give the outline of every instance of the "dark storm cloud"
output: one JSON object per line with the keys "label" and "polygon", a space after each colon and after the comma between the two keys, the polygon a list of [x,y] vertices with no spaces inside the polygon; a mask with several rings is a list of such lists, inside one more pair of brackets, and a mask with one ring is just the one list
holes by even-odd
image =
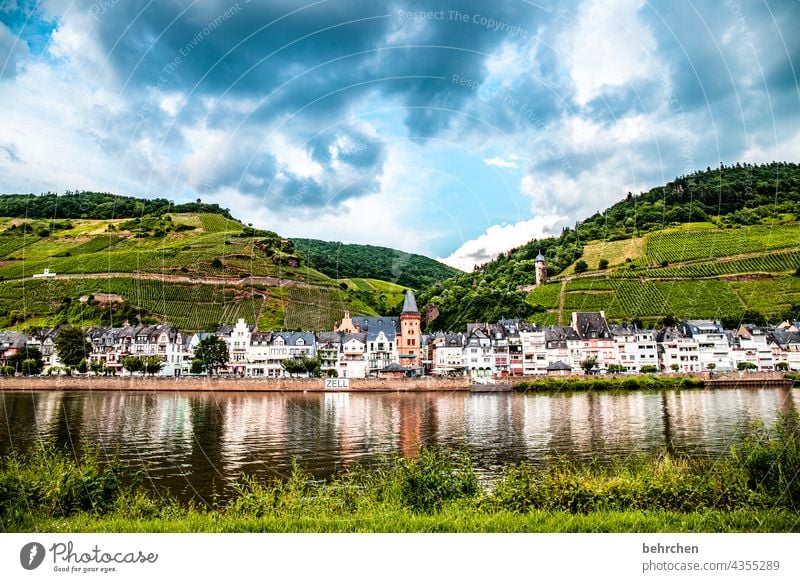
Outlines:
{"label": "dark storm cloud", "polygon": [[[258,140],[238,139],[236,162],[229,158],[226,170],[209,182],[216,188],[235,185],[240,191],[253,195],[264,195],[276,202],[289,196],[299,204],[317,205],[334,195],[339,200],[376,190],[386,156],[385,148],[376,137],[349,136],[359,145],[337,159],[339,171],[344,167],[348,184],[343,184],[326,165],[331,163],[330,145],[343,136],[334,130],[315,136],[321,123],[329,124],[348,114],[354,103],[369,96],[389,98],[406,107],[405,121],[413,136],[432,136],[450,127],[457,112],[471,108],[481,117],[494,118],[491,107],[485,108],[475,92],[467,91],[451,81],[454,74],[470,79],[478,86],[486,77],[486,57],[504,43],[526,43],[534,39],[537,25],[555,17],[556,11],[517,1],[487,5],[479,0],[434,2],[421,0],[364,2],[355,0],[334,0],[311,3],[283,1],[265,3],[219,0],[200,3],[166,0],[146,5],[122,2],[105,5],[85,1],[83,6],[96,21],[96,35],[115,75],[126,87],[127,98],[139,102],[139,118],[110,122],[130,129],[134,135],[110,131],[108,126],[99,131],[109,148],[122,150],[131,139],[147,136],[168,137],[173,146],[180,144],[179,127],[201,122],[211,129],[225,130],[240,125],[287,130],[302,148],[308,142],[313,159],[324,165],[327,181],[336,191],[329,191],[320,183],[277,172],[273,154]],[[537,118],[550,118],[553,93],[528,81],[515,89],[538,108]],[[172,91],[191,96],[175,120],[166,119],[157,102]],[[517,112],[506,119],[506,128],[531,123]],[[203,97],[213,100],[214,107],[199,106]],[[250,109],[243,112],[238,103],[247,102]],[[375,177],[358,179],[353,172]]]}

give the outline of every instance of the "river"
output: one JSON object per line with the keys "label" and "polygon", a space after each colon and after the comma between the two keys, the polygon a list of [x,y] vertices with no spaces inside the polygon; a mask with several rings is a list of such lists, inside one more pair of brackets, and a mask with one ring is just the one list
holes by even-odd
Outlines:
{"label": "river", "polygon": [[612,393],[594,392],[563,394],[378,393],[150,393],[111,391],[105,392],[0,392],[0,456],[15,450],[25,452],[41,438],[79,453],[88,445],[144,470],[151,486],[160,491],[168,490],[180,499],[208,500],[214,491],[223,498],[230,492],[230,483],[244,472],[267,478],[285,477],[293,459],[316,477],[324,478],[355,462],[371,462],[386,454],[414,455],[420,444],[467,447],[482,475],[488,476],[507,463],[525,461],[540,465],[555,457],[609,460],[666,450],[707,458],[726,454],[740,432],[756,419],[772,423],[779,412],[792,413],[800,409],[800,389],[727,389]]}

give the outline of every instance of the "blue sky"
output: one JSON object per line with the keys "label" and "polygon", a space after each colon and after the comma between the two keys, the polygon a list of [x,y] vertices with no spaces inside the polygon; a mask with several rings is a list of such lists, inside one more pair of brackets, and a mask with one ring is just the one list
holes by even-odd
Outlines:
{"label": "blue sky", "polygon": [[796,75],[800,60],[800,3],[792,1],[646,2],[635,0],[566,2],[514,0],[497,2],[400,0],[232,1],[15,0],[0,3],[0,192],[38,192],[82,189],[220,203],[245,221],[289,235],[386,245],[433,256],[466,270],[534,237],[553,234],[634,191],[646,190],[686,172],[738,161],[798,160],[800,156],[800,92]]}

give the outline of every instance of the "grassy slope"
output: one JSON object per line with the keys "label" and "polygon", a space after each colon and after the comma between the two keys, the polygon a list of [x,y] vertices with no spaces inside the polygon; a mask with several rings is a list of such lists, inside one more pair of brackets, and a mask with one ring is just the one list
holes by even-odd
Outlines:
{"label": "grassy slope", "polygon": [[[239,317],[258,322],[260,329],[279,329],[289,323],[292,328],[330,330],[334,319],[345,309],[363,315],[377,315],[371,296],[388,296],[390,307],[402,296],[402,287],[375,280],[367,297],[338,290],[338,282],[307,266],[287,264],[292,251],[278,247],[271,256],[256,244],[260,237],[242,236],[242,224],[218,214],[170,214],[171,225],[190,225],[194,230],[171,230],[163,236],[138,236],[128,220],[69,220],[71,228],[57,230],[46,220],[1,219],[0,230],[0,328],[43,327],[65,322],[89,325],[101,323],[103,308],[83,309],[76,303],[79,298],[101,292],[118,294],[133,306],[135,314],[174,324],[185,330],[209,330],[222,323],[234,323]],[[297,281],[318,286],[310,300],[291,301],[301,291],[249,282],[247,275],[272,277]],[[164,275],[195,279],[206,277],[231,278],[231,284],[217,285],[126,277],[126,273]],[[31,275],[46,268],[59,274],[86,275],[77,278],[33,279]],[[112,278],[91,277],[96,274],[123,274]],[[222,261],[222,269],[212,266],[215,259]],[[49,229],[49,236],[39,236],[40,229]],[[121,324],[123,319],[112,317],[111,322]],[[311,317],[315,311],[324,315]],[[23,232],[22,224],[31,228]]]}

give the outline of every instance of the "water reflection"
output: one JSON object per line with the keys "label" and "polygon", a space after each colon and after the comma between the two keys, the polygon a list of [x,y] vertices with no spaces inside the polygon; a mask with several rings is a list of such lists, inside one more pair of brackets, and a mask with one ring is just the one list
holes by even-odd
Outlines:
{"label": "water reflection", "polygon": [[422,443],[469,448],[480,470],[487,474],[507,463],[523,461],[543,464],[553,457],[610,459],[664,450],[706,457],[724,455],[743,428],[758,418],[770,423],[778,413],[796,412],[800,391],[787,389],[741,390],[629,393],[625,394],[593,393],[566,395],[464,394],[253,394],[92,392],[0,393],[0,454],[30,448],[38,439],[51,440],[78,453],[90,445],[144,469],[154,489],[168,489],[179,497],[208,499],[214,492],[226,496],[231,481],[243,473],[275,478],[287,475],[293,459],[317,477],[323,478],[356,462],[370,462],[389,454],[415,455]]}

